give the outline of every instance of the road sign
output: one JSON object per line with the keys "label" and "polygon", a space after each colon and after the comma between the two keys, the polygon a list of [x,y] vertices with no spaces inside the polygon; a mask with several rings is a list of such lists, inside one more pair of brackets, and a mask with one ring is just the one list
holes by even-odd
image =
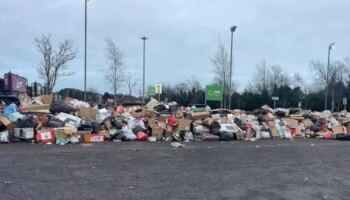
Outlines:
{"label": "road sign", "polygon": [[279,97],[274,96],[273,95],[272,100],[277,101],[279,100]]}
{"label": "road sign", "polygon": [[154,86],[150,86],[148,89],[148,92],[149,96],[154,96],[156,94],[156,90]]}
{"label": "road sign", "polygon": [[158,94],[162,94],[162,84],[156,84],[155,87],[155,93]]}
{"label": "road sign", "polygon": [[210,86],[206,86],[206,100],[209,101],[222,101],[222,87],[218,85],[208,85]]}
{"label": "road sign", "polygon": [[343,98],[343,105],[347,105],[347,98]]}

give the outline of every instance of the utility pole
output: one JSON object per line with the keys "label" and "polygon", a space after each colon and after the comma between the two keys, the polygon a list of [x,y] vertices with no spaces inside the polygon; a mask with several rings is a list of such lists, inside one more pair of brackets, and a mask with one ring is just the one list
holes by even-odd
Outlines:
{"label": "utility pole", "polygon": [[84,101],[88,100],[87,99],[86,86],[87,84],[87,4],[88,0],[85,0],[85,40],[84,57]]}
{"label": "utility pole", "polygon": [[330,44],[328,50],[328,61],[327,65],[326,80],[325,98],[325,110],[327,110],[327,106],[328,94],[328,88],[329,76],[330,60],[330,53],[332,48],[333,50],[335,43],[336,42],[334,42]]}
{"label": "utility pole", "polygon": [[233,59],[232,55],[233,47],[233,32],[236,30],[237,26],[233,26],[230,28],[231,34],[231,46],[230,61],[230,71],[229,78],[230,76],[229,82],[230,86],[229,84],[229,104],[228,106],[230,110],[231,108],[231,103],[232,87],[232,71]]}
{"label": "utility pole", "polygon": [[143,99],[143,103],[145,103],[145,42],[148,38],[144,36],[140,38],[143,40],[143,94],[142,92]]}

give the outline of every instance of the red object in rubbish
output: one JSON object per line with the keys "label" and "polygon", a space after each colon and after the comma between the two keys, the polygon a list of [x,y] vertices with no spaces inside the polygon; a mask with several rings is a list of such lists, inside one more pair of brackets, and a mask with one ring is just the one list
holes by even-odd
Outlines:
{"label": "red object in rubbish", "polygon": [[331,134],[327,133],[323,134],[323,139],[331,139]]}
{"label": "red object in rubbish", "polygon": [[38,141],[46,144],[47,143],[55,141],[56,136],[54,132],[54,130],[48,130],[46,131],[38,131],[36,136],[36,140]]}
{"label": "red object in rubbish", "polygon": [[141,132],[139,132],[136,134],[137,140],[142,141],[147,141],[148,139],[148,138],[147,134],[144,133],[140,131]]}
{"label": "red object in rubbish", "polygon": [[246,126],[247,137],[249,138],[252,137],[253,131],[252,124],[248,123]]}
{"label": "red object in rubbish", "polygon": [[167,124],[171,125],[172,126],[176,126],[177,125],[177,121],[175,117],[170,116],[170,117],[167,118]]}

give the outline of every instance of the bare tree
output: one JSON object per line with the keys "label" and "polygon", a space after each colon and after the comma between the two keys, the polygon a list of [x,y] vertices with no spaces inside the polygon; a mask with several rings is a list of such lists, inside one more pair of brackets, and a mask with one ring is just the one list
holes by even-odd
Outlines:
{"label": "bare tree", "polygon": [[262,61],[261,63],[257,65],[257,69],[253,76],[253,81],[255,88],[256,91],[261,94],[263,91],[264,90],[271,91],[270,82],[271,77],[271,73],[269,67],[265,61]]}
{"label": "bare tree", "polygon": [[227,92],[229,87],[230,63],[229,56],[227,51],[221,41],[219,41],[218,47],[214,57],[211,58],[211,61],[214,67],[213,71],[215,75],[214,77],[214,81],[215,83],[223,86],[223,104],[222,106],[226,108],[226,90]]}
{"label": "bare tree", "polygon": [[275,86],[279,88],[279,87],[287,85],[289,86],[290,84],[290,78],[288,74],[283,72],[282,68],[281,67],[277,65],[274,65],[270,67],[270,76],[271,74],[270,81],[270,89],[274,88]]}
{"label": "bare tree", "polygon": [[60,43],[59,44],[57,50],[54,49],[51,40],[51,34],[44,34],[39,38],[35,38],[34,43],[38,51],[41,55],[40,60],[36,67],[39,77],[45,81],[48,91],[48,93],[51,93],[53,89],[57,82],[61,77],[70,76],[74,74],[74,72],[69,70],[68,62],[74,59],[78,52],[73,46],[73,42],[67,39]]}
{"label": "bare tree", "polygon": [[133,79],[133,78],[130,73],[131,72],[129,72],[126,78],[126,82],[128,87],[129,95],[130,96],[132,95],[136,87],[138,82],[139,82],[139,79]]}
{"label": "bare tree", "polygon": [[105,55],[107,60],[107,66],[105,69],[105,79],[111,88],[113,92],[114,96],[114,103],[116,106],[117,102],[117,93],[120,88],[125,80],[125,71],[123,63],[124,54],[123,53],[114,43],[111,39],[106,39]]}

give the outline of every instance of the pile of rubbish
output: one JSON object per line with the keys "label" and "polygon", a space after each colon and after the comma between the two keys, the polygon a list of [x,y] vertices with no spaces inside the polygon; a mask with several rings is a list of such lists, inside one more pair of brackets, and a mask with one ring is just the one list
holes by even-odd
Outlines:
{"label": "pile of rubbish", "polygon": [[62,100],[53,100],[49,94],[35,98],[23,100],[21,106],[13,104],[5,105],[0,117],[0,143],[19,142],[33,142],[64,145],[70,143],[117,141],[171,141],[175,142],[206,141],[225,141],[236,140],[255,141],[261,139],[284,139],[311,138],[327,139],[350,140],[350,114],[345,111],[338,113],[332,113],[328,111],[320,112],[314,112],[293,108],[286,109],[282,108],[272,109],[266,105],[251,112],[240,110],[217,109],[213,110],[207,106],[198,106],[184,107],[179,105],[175,102],[161,103],[153,99],[145,105],[135,104],[126,104],[115,107],[109,107],[103,104],[92,106],[88,103],[69,98]]}

